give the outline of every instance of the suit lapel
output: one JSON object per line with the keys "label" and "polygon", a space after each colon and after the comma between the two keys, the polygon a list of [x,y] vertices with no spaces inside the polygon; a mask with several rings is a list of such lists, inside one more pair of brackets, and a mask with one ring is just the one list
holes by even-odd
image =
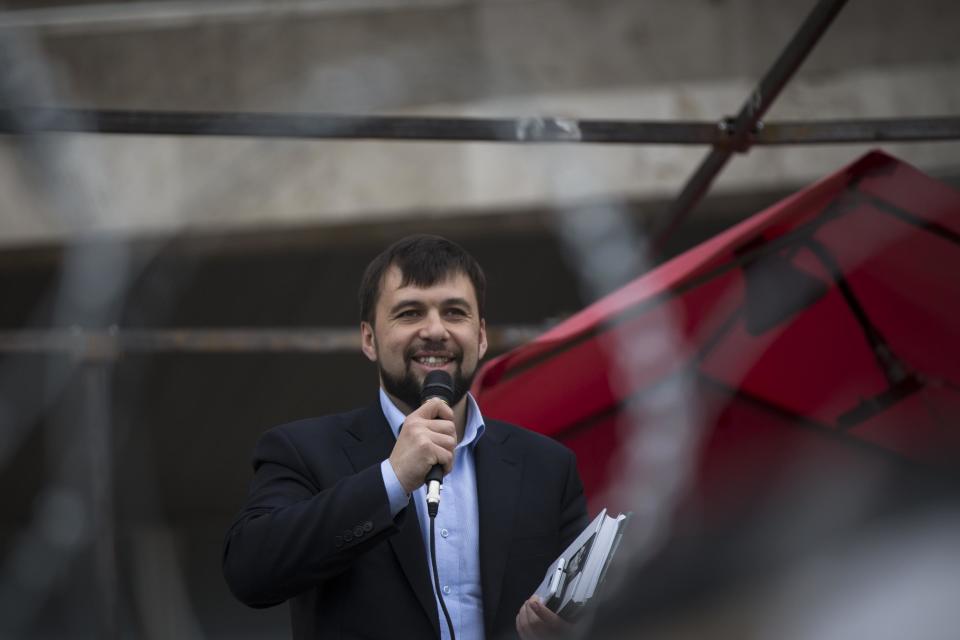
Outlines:
{"label": "suit lapel", "polygon": [[[412,496],[398,532],[389,538],[389,542],[410,585],[439,635],[439,618],[420,527]],[[378,404],[363,412],[354,423],[348,426],[347,431],[357,440],[344,448],[356,472],[381,462],[389,456],[396,440]]]}
{"label": "suit lapel", "polygon": [[515,520],[515,516],[522,472],[521,456],[509,446],[509,435],[493,421],[487,421],[484,434],[477,443],[475,453],[479,513],[481,585],[484,605],[484,621],[486,630],[492,629],[498,606],[506,565],[508,547]]}

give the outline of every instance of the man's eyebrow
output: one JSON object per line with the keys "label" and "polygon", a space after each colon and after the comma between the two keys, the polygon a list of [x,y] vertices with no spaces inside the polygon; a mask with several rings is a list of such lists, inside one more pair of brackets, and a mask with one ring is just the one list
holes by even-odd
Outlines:
{"label": "man's eyebrow", "polygon": [[[426,305],[420,299],[401,299],[390,308],[390,315],[406,308],[422,308]],[[472,310],[472,306],[467,299],[461,297],[445,298],[441,304],[446,307],[455,306],[463,307]]]}
{"label": "man's eyebrow", "polygon": [[414,299],[403,299],[394,304],[391,308],[390,311],[391,314],[396,312],[402,309],[412,307],[423,307],[424,305],[421,301]]}
{"label": "man's eyebrow", "polygon": [[461,306],[469,308],[472,308],[468,300],[464,298],[458,297],[453,298],[444,299],[443,304],[445,306]]}

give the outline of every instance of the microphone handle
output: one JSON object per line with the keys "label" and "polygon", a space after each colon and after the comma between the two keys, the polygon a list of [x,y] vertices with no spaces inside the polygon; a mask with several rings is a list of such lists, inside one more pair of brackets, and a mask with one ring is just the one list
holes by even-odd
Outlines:
{"label": "microphone handle", "polygon": [[[427,474],[425,480],[427,487],[426,499],[428,514],[431,519],[437,516],[440,499],[440,491],[442,487],[443,469],[441,464],[434,464]],[[435,375],[430,373],[424,381],[426,386],[431,377],[435,378],[432,383],[437,385],[436,377],[452,394],[452,381],[448,374],[440,375]],[[451,396],[445,393],[432,394],[428,391],[424,396],[421,402],[425,403],[434,397],[439,397],[445,404],[450,405]]]}
{"label": "microphone handle", "polygon": [[[442,485],[443,469],[440,464],[435,464],[429,471],[426,476],[425,481],[428,485],[428,500],[435,495],[437,500],[439,500],[439,489],[435,491],[429,491],[429,484],[432,482],[436,482]],[[446,397],[432,395],[422,400],[425,402],[435,397],[440,397],[443,402],[449,405],[449,401]]]}
{"label": "microphone handle", "polygon": [[435,464],[426,475],[425,482],[429,483],[431,481],[437,481],[442,483],[443,471],[443,467],[439,464]]}

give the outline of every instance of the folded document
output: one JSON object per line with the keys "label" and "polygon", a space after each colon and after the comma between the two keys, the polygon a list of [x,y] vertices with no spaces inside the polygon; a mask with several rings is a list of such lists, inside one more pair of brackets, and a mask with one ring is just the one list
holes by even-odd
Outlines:
{"label": "folded document", "polygon": [[575,620],[591,600],[605,577],[608,567],[621,539],[629,515],[609,516],[604,508],[584,531],[574,540],[549,568],[543,581],[535,593],[545,605],[566,620]]}

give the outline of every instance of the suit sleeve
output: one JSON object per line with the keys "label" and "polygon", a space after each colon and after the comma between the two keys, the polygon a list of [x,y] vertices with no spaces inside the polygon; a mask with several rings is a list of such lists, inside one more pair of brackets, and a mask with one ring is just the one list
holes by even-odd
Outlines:
{"label": "suit sleeve", "polygon": [[223,558],[223,571],[227,582],[236,597],[251,607],[265,607],[278,604],[345,570],[353,560],[384,538],[396,532],[407,511],[403,510],[394,518],[391,514],[379,464],[375,464],[328,487],[319,486],[303,461],[296,447],[282,429],[273,429],[262,436],[254,451],[254,476],[247,501],[226,536]]}

